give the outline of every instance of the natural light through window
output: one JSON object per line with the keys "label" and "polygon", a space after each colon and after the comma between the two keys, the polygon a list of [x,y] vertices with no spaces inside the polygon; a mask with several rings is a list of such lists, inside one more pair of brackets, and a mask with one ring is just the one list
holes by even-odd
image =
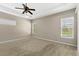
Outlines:
{"label": "natural light through window", "polygon": [[61,21],[61,38],[74,38],[74,17],[69,17],[65,18],[62,18]]}
{"label": "natural light through window", "polygon": [[16,26],[16,20],[12,20],[4,19],[0,19],[0,24],[5,25],[11,25]]}

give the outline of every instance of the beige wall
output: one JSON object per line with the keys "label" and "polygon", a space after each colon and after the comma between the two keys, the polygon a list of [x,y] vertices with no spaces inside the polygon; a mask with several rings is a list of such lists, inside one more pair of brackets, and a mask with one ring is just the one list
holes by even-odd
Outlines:
{"label": "beige wall", "polygon": [[15,26],[11,25],[4,25],[0,24],[0,42],[9,40],[13,40],[14,38],[18,38],[22,36],[26,36],[30,34],[31,28],[31,26],[30,21],[29,21],[26,19],[21,18],[11,15],[4,13],[0,12],[0,19],[2,19],[15,20],[16,21],[16,25]]}
{"label": "beige wall", "polygon": [[[75,9],[71,9],[73,10],[70,10],[63,12],[52,15],[45,17],[34,20],[32,24],[34,27],[31,29],[35,28],[33,32],[33,35],[43,38],[47,38],[49,40],[53,40],[62,42],[66,43],[70,43],[71,44],[76,45],[77,36],[76,38],[77,34],[76,36],[76,22],[77,24],[76,20]],[[60,34],[61,32],[61,22],[60,24],[61,18],[66,17],[71,17],[69,16],[74,16],[75,18],[74,22],[75,20],[74,24],[75,22],[75,27],[74,25],[75,29],[74,27],[75,34],[74,35],[74,39],[67,39],[61,38]],[[34,26],[34,24],[35,24],[35,25]]]}

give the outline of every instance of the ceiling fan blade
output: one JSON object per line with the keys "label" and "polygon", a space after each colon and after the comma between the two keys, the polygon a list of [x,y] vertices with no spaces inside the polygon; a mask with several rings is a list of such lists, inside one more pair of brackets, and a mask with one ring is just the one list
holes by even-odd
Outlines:
{"label": "ceiling fan blade", "polygon": [[33,13],[29,11],[28,11],[32,16],[33,14]]}
{"label": "ceiling fan blade", "polygon": [[35,9],[34,9],[30,9],[28,10],[35,11]]}
{"label": "ceiling fan blade", "polygon": [[24,8],[15,7],[15,9],[20,9],[24,10]]}
{"label": "ceiling fan blade", "polygon": [[23,4],[22,4],[25,9],[27,7]]}
{"label": "ceiling fan blade", "polygon": [[24,14],[26,11],[25,10],[21,13]]}

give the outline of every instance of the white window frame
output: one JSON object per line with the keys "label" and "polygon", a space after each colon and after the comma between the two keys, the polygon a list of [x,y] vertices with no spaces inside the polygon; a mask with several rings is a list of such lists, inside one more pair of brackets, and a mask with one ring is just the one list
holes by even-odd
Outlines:
{"label": "white window frame", "polygon": [[[74,16],[70,17],[61,18],[61,38],[74,38]],[[63,36],[62,32],[63,26],[63,20],[70,20],[71,18],[72,22],[72,36],[70,37],[68,37],[66,36],[67,37]],[[67,24],[67,26],[68,26],[68,25]]]}

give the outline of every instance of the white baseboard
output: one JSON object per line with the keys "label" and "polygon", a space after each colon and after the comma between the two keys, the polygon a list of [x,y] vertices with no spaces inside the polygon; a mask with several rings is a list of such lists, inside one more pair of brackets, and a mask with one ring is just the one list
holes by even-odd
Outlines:
{"label": "white baseboard", "polygon": [[48,40],[48,39],[36,36],[33,36],[33,37],[43,40],[54,42],[62,44],[64,44],[72,46],[77,47],[76,45],[68,43],[57,41],[49,39],[51,40]]}
{"label": "white baseboard", "polygon": [[[43,40],[54,42],[62,44],[64,44],[72,46],[77,47],[76,45],[68,43],[56,41],[54,40],[49,40],[45,38],[41,37],[39,37],[35,35],[34,37],[33,35],[33,37]],[[30,34],[29,36],[23,36],[20,38],[18,38],[11,40],[4,41],[0,42],[0,44],[8,43],[11,42],[21,40],[27,38],[25,37],[30,38]]]}
{"label": "white baseboard", "polygon": [[21,36],[17,38],[13,39],[10,40],[9,38],[9,40],[0,42],[0,44],[3,44],[16,41],[21,40],[27,38],[25,37],[29,38],[29,35],[25,36]]}

